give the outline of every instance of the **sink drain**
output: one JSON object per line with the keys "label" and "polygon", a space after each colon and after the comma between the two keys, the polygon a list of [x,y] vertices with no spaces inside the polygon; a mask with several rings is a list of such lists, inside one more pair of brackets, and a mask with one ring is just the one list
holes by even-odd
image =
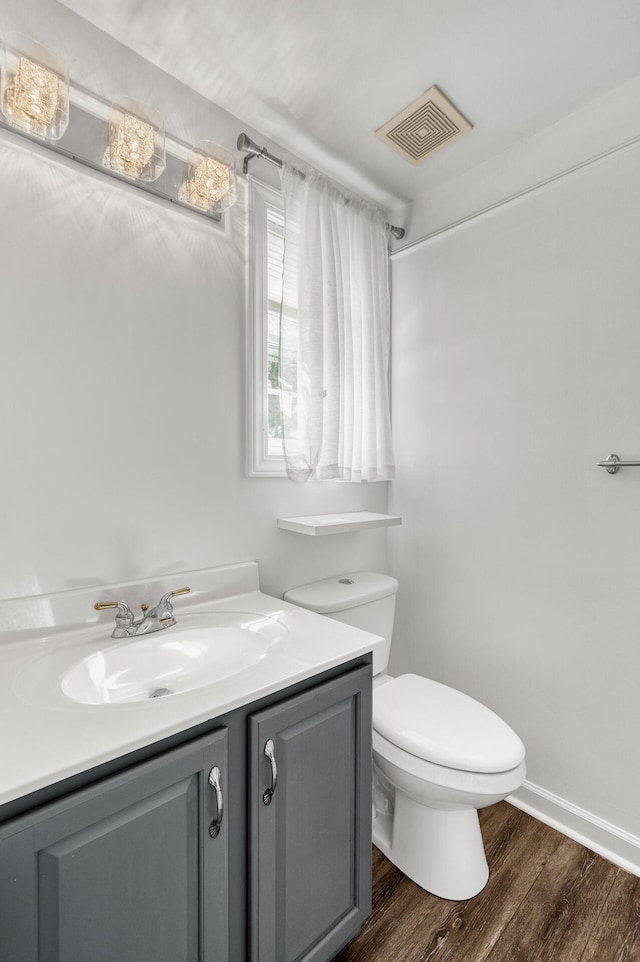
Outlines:
{"label": "sink drain", "polygon": [[157,698],[172,694],[171,690],[165,687],[160,687],[151,692],[148,697],[150,698]]}

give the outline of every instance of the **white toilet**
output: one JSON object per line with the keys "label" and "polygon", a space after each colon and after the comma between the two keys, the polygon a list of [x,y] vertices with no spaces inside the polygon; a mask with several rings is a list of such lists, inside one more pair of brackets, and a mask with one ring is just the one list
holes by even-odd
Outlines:
{"label": "white toilet", "polygon": [[373,841],[378,848],[411,879],[431,893],[446,899],[463,900],[480,893],[487,881],[489,872],[476,810],[500,801],[521,786],[526,774],[524,745],[510,727],[492,711],[459,691],[412,673],[392,678],[385,673],[388,663],[398,581],[388,576],[370,572],[332,577],[286,591],[284,600],[385,637],[386,643],[373,656]]}

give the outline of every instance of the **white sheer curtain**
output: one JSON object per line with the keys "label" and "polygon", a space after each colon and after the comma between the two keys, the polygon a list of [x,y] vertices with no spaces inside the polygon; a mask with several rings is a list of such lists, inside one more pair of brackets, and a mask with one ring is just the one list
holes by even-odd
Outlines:
{"label": "white sheer curtain", "polygon": [[285,164],[282,174],[285,225],[284,230],[283,306],[280,328],[280,379],[285,459],[289,478],[299,481],[333,479],[348,481],[383,481],[395,477],[391,437],[388,380],[390,337],[390,305],[388,251],[388,228],[380,211],[361,201],[343,196],[332,184],[315,172],[301,173]]}

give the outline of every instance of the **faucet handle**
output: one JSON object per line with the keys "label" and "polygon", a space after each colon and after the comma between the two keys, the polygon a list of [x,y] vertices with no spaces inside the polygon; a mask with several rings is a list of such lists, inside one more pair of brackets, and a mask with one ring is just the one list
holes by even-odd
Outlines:
{"label": "faucet handle", "polygon": [[189,593],[191,591],[190,587],[184,587],[168,592],[164,595],[163,595],[157,607],[159,608],[163,607],[172,610],[171,598]]}
{"label": "faucet handle", "polygon": [[164,593],[157,605],[145,613],[143,621],[138,633],[145,633],[149,631],[155,631],[159,627],[168,627],[175,624],[171,599],[175,596],[189,593],[191,589],[188,586]]}
{"label": "faucet handle", "polygon": [[133,613],[128,605],[123,602],[95,602],[94,609],[98,611],[116,608],[118,609],[115,620],[118,627],[128,627],[133,625],[134,618]]}
{"label": "faucet handle", "polygon": [[151,609],[146,617],[153,618],[172,618],[173,607],[171,601],[172,597],[189,593],[192,590],[188,587],[184,587],[167,592],[163,595],[157,605]]}

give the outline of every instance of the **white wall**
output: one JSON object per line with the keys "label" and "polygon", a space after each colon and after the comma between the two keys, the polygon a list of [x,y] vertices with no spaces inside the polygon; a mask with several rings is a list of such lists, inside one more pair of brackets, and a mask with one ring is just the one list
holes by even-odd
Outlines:
{"label": "white wall", "polygon": [[[44,592],[252,559],[260,561],[264,589],[275,593],[313,578],[366,566],[386,569],[385,531],[312,539],[276,529],[278,516],[364,509],[385,511],[388,486],[326,483],[297,485],[285,479],[250,479],[246,472],[247,390],[245,370],[246,207],[244,190],[233,212],[232,237],[226,238],[194,217],[150,201],[141,193],[24,147],[24,141],[5,134],[0,139],[0,326],[0,404],[2,536],[0,598]],[[192,143],[211,138],[231,149],[244,125],[105,36],[53,0],[7,1],[0,15],[0,36],[15,28],[54,48],[70,62],[72,79],[112,100],[123,93],[155,104],[170,132]]]}
{"label": "white wall", "polygon": [[517,730],[527,745],[529,781],[543,790],[626,832],[640,837],[640,770],[637,745],[640,717],[640,469],[627,468],[613,478],[594,464],[612,452],[640,460],[640,271],[637,264],[640,247],[640,150],[636,146],[394,257],[394,426],[399,479],[392,488],[390,509],[404,515],[402,535],[392,553],[392,569],[401,581],[393,670],[417,670],[465,691],[495,709]]}

